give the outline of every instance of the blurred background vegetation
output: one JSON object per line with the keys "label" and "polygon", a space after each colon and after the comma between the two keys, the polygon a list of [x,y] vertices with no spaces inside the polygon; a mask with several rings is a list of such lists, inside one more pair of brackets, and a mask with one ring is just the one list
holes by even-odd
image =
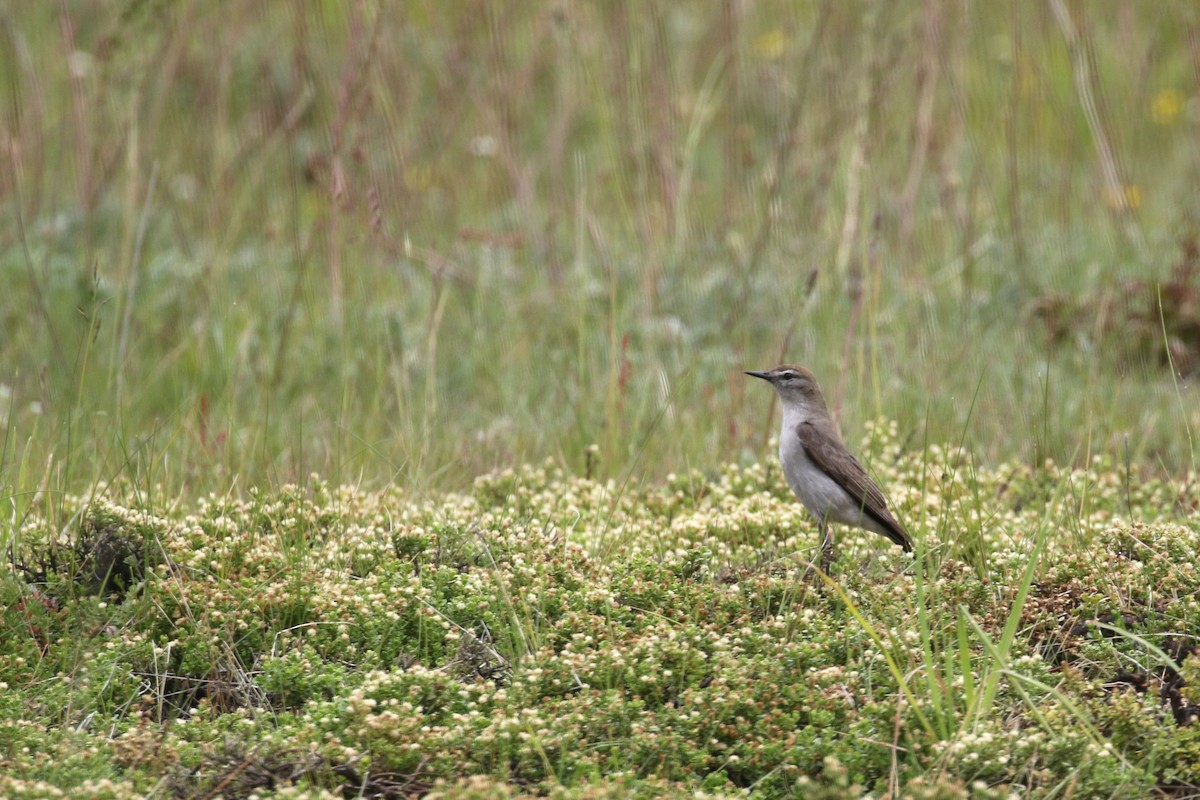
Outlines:
{"label": "blurred background vegetation", "polygon": [[851,443],[869,418],[894,417],[909,445],[962,440],[982,459],[1078,461],[1098,452],[1169,474],[1193,467],[1200,363],[1200,92],[1200,6],[1190,2],[808,2],[773,0],[578,2],[568,0],[349,2],[0,0],[0,492],[13,512],[117,478],[170,497],[324,476],[332,481],[404,482],[417,489],[460,486],[481,471],[547,456],[619,481],[764,455],[775,425],[769,392],[740,373],[791,360],[816,371]]}

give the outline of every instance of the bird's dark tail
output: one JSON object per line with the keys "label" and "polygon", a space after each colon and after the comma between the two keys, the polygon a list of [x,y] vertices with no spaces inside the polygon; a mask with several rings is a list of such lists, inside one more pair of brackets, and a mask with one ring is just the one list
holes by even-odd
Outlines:
{"label": "bird's dark tail", "polygon": [[900,545],[905,552],[911,552],[913,548],[912,539],[903,526],[889,513],[885,510],[883,514],[879,514],[870,509],[866,509],[868,515],[872,517],[884,530],[884,535],[895,544]]}

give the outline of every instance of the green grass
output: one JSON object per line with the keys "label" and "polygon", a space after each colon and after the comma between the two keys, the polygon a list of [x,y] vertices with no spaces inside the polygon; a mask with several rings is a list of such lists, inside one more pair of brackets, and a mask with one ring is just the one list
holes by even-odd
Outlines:
{"label": "green grass", "polygon": [[[1198,229],[1190,207],[1198,157],[1187,100],[1195,87],[1185,29],[1197,17],[1190,5],[1167,6],[1152,20],[1077,19],[1094,59],[1091,89],[1132,205],[1110,198],[1062,33],[1049,12],[978,9],[968,21],[955,6],[881,10],[869,26],[848,9],[759,4],[724,22],[700,9],[651,4],[635,21],[616,12],[533,3],[479,13],[409,2],[403,9],[315,6],[294,15],[236,1],[215,9],[131,4],[124,11],[46,6],[4,14],[7,153],[0,175],[6,211],[0,230],[3,475],[10,494],[79,491],[120,474],[182,496],[321,476],[460,489],[475,473],[550,456],[582,469],[588,444],[600,444],[603,475],[653,475],[763,450],[765,389],[746,387],[740,371],[787,359],[809,365],[824,382],[848,430],[886,414],[919,440],[968,439],[981,458],[1056,459],[1129,448],[1136,464],[1173,471],[1195,462],[1183,428],[1200,422],[1187,396],[1200,345],[1191,335],[1194,310],[1147,327],[1159,310],[1156,290]],[[1040,313],[1053,296],[1083,305],[1054,342]],[[1183,399],[1164,365],[1172,336],[1182,345]],[[204,45],[219,33],[226,45],[219,54]]]}
{"label": "green grass", "polygon": [[[367,776],[385,794],[389,771],[423,784],[477,771],[479,797],[529,791],[690,793],[698,790],[881,796],[907,782],[912,796],[1005,795],[1124,796],[1193,779],[1172,774],[1192,727],[1164,725],[1153,693],[1095,688],[1122,672],[1152,676],[1168,656],[1185,678],[1195,667],[1156,636],[1194,626],[1194,608],[1162,609],[1159,584],[1194,556],[1200,342],[1196,7],[1166,2],[1146,13],[1069,4],[839,3],[459,3],[0,3],[0,544],[5,548],[1,773],[85,792],[82,781],[116,780],[115,794],[246,795],[252,775],[285,775],[331,790]],[[740,371],[801,362],[817,374],[850,442],[873,429],[866,452],[926,548],[913,564],[851,548],[835,584],[818,594],[794,578],[808,525],[769,471],[777,416],[769,392]],[[376,739],[348,693],[447,693],[446,678],[498,720],[541,714],[549,727],[509,721],[530,738],[474,743],[457,699],[428,712],[433,730]],[[637,683],[663,666],[655,658],[681,662],[676,687],[730,729],[715,750],[662,686]],[[590,663],[586,690],[578,686],[558,623],[628,661]],[[685,652],[650,644],[686,634],[729,675],[710,684]],[[1061,604],[1094,626],[1069,644],[1048,645]],[[708,689],[743,686],[771,712],[758,723]],[[102,583],[106,554],[134,562],[118,603]],[[415,582],[398,620],[377,616],[362,592],[394,598]],[[786,668],[802,663],[833,677],[795,687]],[[541,667],[574,693],[520,682]],[[1027,659],[1059,651],[1053,669]]]}

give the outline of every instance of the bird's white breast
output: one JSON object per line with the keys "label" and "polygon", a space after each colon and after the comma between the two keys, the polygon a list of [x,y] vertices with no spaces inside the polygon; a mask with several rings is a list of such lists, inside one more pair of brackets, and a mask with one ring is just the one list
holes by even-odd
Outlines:
{"label": "bird's white breast", "polygon": [[841,486],[810,460],[797,434],[797,427],[806,420],[803,414],[789,414],[785,411],[779,444],[779,455],[781,464],[788,483],[793,492],[810,513],[820,521],[826,519],[882,533],[877,523],[864,514],[860,502],[851,497]]}

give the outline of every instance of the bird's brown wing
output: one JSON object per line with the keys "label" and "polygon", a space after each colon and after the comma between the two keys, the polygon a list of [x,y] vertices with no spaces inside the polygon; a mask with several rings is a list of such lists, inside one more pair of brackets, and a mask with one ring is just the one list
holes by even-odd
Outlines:
{"label": "bird's brown wing", "polygon": [[809,459],[847,491],[864,512],[883,528],[887,537],[906,551],[912,550],[912,542],[906,531],[888,510],[884,496],[859,463],[829,432],[820,431],[810,422],[803,422],[797,426],[797,435]]}

